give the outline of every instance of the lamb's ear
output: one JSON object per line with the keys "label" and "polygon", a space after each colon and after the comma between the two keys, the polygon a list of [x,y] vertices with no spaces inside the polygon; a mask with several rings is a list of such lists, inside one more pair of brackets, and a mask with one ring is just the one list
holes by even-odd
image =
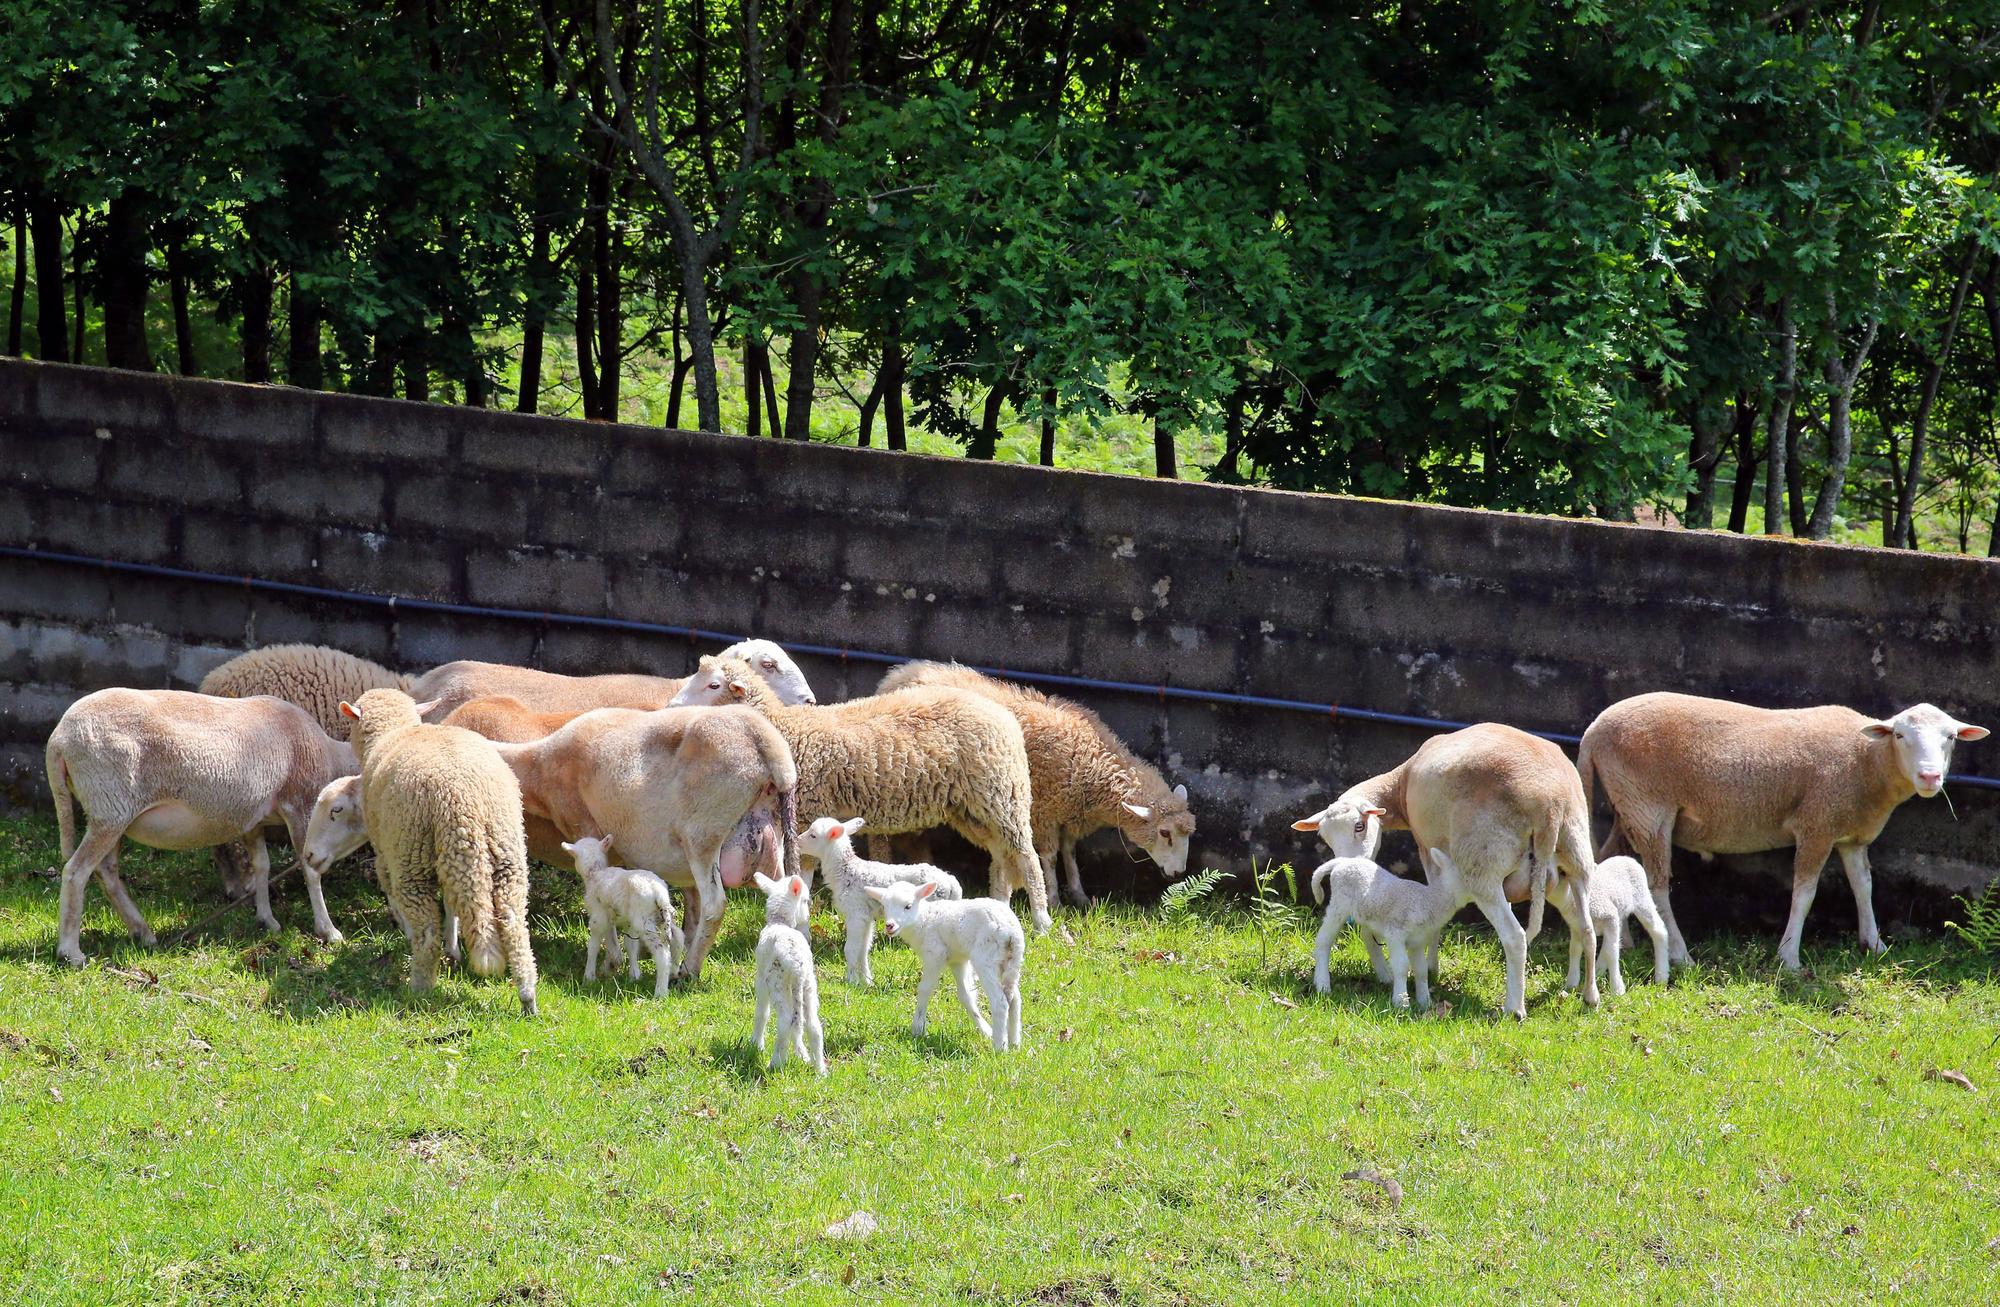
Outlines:
{"label": "lamb's ear", "polygon": [[350,719],[359,721],[361,715],[352,703],[344,700],[337,706],[340,714]]}
{"label": "lamb's ear", "polygon": [[1883,721],[1875,721],[1864,724],[1861,730],[1864,735],[1880,738],[1891,735],[1895,729],[1891,723]]}
{"label": "lamb's ear", "polygon": [[1135,804],[1127,801],[1122,802],[1122,806],[1131,813],[1142,820],[1151,819],[1151,808],[1146,805]]}
{"label": "lamb's ear", "polygon": [[569,842],[563,842],[559,845],[563,851],[573,857],[576,852],[576,848],[574,844]]}
{"label": "lamb's ear", "polygon": [[851,836],[855,832],[860,830],[867,824],[862,817],[855,817],[844,820],[842,824],[847,834]]}
{"label": "lamb's ear", "polygon": [[1388,817],[1388,811],[1384,808],[1377,806],[1371,806],[1363,809],[1362,815],[1366,818],[1382,819]]}
{"label": "lamb's ear", "polygon": [[759,872],[753,873],[754,881],[760,891],[768,895],[777,888],[777,882]]}
{"label": "lamb's ear", "polygon": [[828,829],[826,833],[826,839],[835,841],[839,840],[845,832],[844,824],[835,824]]}
{"label": "lamb's ear", "polygon": [[929,897],[935,893],[937,887],[936,883],[926,882],[916,887],[913,897],[919,901]]}
{"label": "lamb's ear", "polygon": [[804,895],[806,888],[804,880],[799,876],[795,875],[790,877],[787,889],[791,896],[798,897]]}
{"label": "lamb's ear", "polygon": [[1318,817],[1295,820],[1291,825],[1294,830],[1305,832],[1317,831],[1321,823]]}
{"label": "lamb's ear", "polygon": [[886,906],[889,901],[882,887],[870,886],[864,886],[864,891],[869,897]]}
{"label": "lamb's ear", "polygon": [[1987,728],[1957,722],[1954,733],[1958,740],[1968,742],[1977,741],[1985,738],[1991,733]]}
{"label": "lamb's ear", "polygon": [[601,848],[607,854],[611,851],[614,841],[613,834],[607,833],[600,837]]}
{"label": "lamb's ear", "polygon": [[1177,799],[1184,803],[1188,802],[1188,792],[1185,783],[1175,784],[1172,792]]}

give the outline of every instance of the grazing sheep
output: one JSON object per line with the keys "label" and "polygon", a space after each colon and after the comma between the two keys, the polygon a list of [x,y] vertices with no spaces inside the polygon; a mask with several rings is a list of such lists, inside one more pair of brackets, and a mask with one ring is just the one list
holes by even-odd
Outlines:
{"label": "grazing sheep", "polygon": [[[1593,866],[1588,809],[1577,770],[1554,744],[1508,726],[1486,722],[1429,739],[1400,766],[1348,788],[1335,802],[1360,810],[1377,809],[1381,829],[1411,829],[1420,851],[1443,848],[1459,870],[1463,901],[1476,904],[1498,932],[1506,962],[1505,1012],[1518,1018],[1525,1017],[1526,933],[1508,903],[1509,890],[1541,896],[1552,872],[1587,896]],[[1586,933],[1584,944],[1588,969],[1580,995],[1588,1005],[1597,1005],[1595,940]],[[1436,868],[1425,861],[1426,876],[1435,883]]]}
{"label": "grazing sheep", "polygon": [[892,834],[948,825],[988,852],[993,864],[991,893],[1004,901],[1015,890],[1026,889],[1038,930],[1049,929],[1046,889],[1032,838],[1030,777],[1022,731],[1012,714],[989,700],[946,688],[919,688],[827,706],[784,705],[741,659],[703,658],[700,671],[676,701],[691,704],[741,703],[761,711],[786,739],[799,765],[801,803],[808,811],[865,812],[873,829]]}
{"label": "grazing sheep", "polygon": [[[959,997],[982,1037],[990,1037],[997,1052],[1020,1048],[1022,1036],[1020,983],[1026,942],[1018,919],[1007,904],[989,898],[940,903],[936,885],[901,883],[887,886],[868,886],[864,892],[881,904],[887,934],[906,939],[919,956],[922,967],[912,1032],[920,1040],[927,1032],[928,1004],[946,966],[952,968]],[[970,989],[971,971],[977,971],[993,1017],[989,1026]]]}
{"label": "grazing sheep", "polygon": [[354,744],[359,758],[364,818],[385,892],[412,945],[411,987],[421,993],[434,987],[438,965],[438,899],[463,923],[470,969],[483,977],[512,972],[524,1015],[535,1015],[537,971],[527,932],[528,870],[520,785],[487,740],[461,728],[423,724],[421,706],[400,690],[376,689],[340,709],[355,721]]}
{"label": "grazing sheep", "polygon": [[[298,856],[315,912],[316,932],[330,943],[340,943],[345,938],[332,924],[326,912],[321,887],[322,877],[333,865],[368,844],[368,835],[362,807],[361,777],[354,775],[336,779],[323,788],[314,804]],[[444,913],[444,952],[455,964],[461,960],[457,916],[447,907]],[[399,926],[408,936],[411,927],[402,917],[393,899],[389,907]]]}
{"label": "grazing sheep", "polygon": [[816,974],[807,937],[810,888],[802,876],[794,875],[775,880],[758,873],[754,880],[767,897],[767,921],[755,950],[756,1011],[753,1029],[753,1045],[761,1056],[767,1020],[775,1006],[777,1021],[770,1071],[778,1071],[794,1051],[821,1075],[827,1074],[823,1028],[820,1020]]}
{"label": "grazing sheep", "polygon": [[527,817],[544,819],[563,839],[599,833],[614,837],[622,859],[686,890],[686,954],[680,966],[682,979],[696,978],[721,925],[725,888],[743,884],[756,869],[797,873],[795,837],[798,772],[782,734],[759,713],[735,707],[719,710],[593,709],[541,740],[492,746],[517,775]]}
{"label": "grazing sheep", "polygon": [[1668,928],[1672,961],[1689,960],[1670,902],[1671,847],[1679,846],[1706,857],[1794,847],[1791,911],[1778,951],[1782,967],[1798,970],[1801,931],[1829,853],[1838,852],[1855,897],[1861,945],[1872,953],[1885,951],[1874,915],[1867,849],[1898,806],[1913,795],[1930,798],[1942,791],[1955,742],[1983,740],[1989,730],[1960,722],[1931,704],[1918,704],[1880,721],[1841,706],[1773,710],[1681,694],[1653,693],[1626,699],[1603,711],[1583,735],[1577,762],[1583,778],[1601,781],[1616,818],[1607,854],[1623,837],[1648,871],[1652,894]]}
{"label": "grazing sheep", "polygon": [[1374,960],[1383,945],[1387,952],[1387,982],[1392,988],[1392,1004],[1400,1009],[1411,1005],[1405,979],[1414,975],[1417,1008],[1431,1007],[1427,960],[1443,927],[1465,900],[1456,865],[1439,849],[1430,850],[1430,864],[1437,879],[1428,884],[1398,877],[1366,856],[1339,856],[1320,865],[1311,877],[1315,900],[1327,904],[1315,951],[1314,989],[1321,994],[1330,993],[1330,951],[1349,920],[1356,922]]}
{"label": "grazing sheep", "polygon": [[1031,688],[997,680],[958,664],[911,662],[893,669],[879,684],[878,695],[918,686],[957,688],[986,697],[1011,711],[1022,726],[1032,786],[1032,825],[1037,855],[1042,861],[1050,896],[1055,895],[1056,857],[1062,857],[1069,897],[1079,908],[1088,908],[1075,855],[1076,841],[1110,825],[1151,857],[1167,877],[1180,877],[1186,870],[1195,823],[1188,806],[1186,785],[1169,786],[1157,768],[1137,758],[1095,713],[1070,701]]}
{"label": "grazing sheep", "polygon": [[607,947],[611,967],[618,966],[621,934],[630,945],[630,979],[641,979],[639,946],[642,942],[653,957],[656,970],[655,997],[665,997],[674,968],[685,951],[685,936],[674,920],[671,894],[666,884],[651,872],[611,866],[607,859],[614,840],[608,836],[601,839],[586,837],[562,846],[571,856],[583,881],[585,905],[590,921],[584,980],[594,981],[599,944]]}
{"label": "grazing sheep", "polygon": [[[119,874],[118,849],[122,837],[157,849],[192,850],[238,841],[247,844],[258,920],[270,932],[280,928],[270,908],[265,828],[282,825],[298,846],[315,796],[331,779],[357,771],[355,750],[321,731],[304,709],[270,696],[234,700],[174,690],[105,689],[83,697],[68,708],[46,742],[45,764],[64,857],[60,894],[58,957],[76,967],[85,963],[79,942],[84,896],[93,872],[131,933],[149,948],[158,942],[133,902]],[[78,842],[72,798],[82,806],[88,828]],[[323,908],[316,903],[316,925],[325,925]]]}
{"label": "grazing sheep", "polygon": [[[473,699],[509,695],[536,712],[579,712],[605,707],[652,709],[667,706],[688,680],[636,674],[617,674],[577,677],[502,664],[462,661],[440,665],[417,679],[410,693],[438,704],[433,715],[439,718]],[[799,667],[781,647],[768,640],[747,640],[731,646],[724,655],[744,658],[786,703],[813,703],[817,700]]]}
{"label": "grazing sheep", "polygon": [[[1614,997],[1625,992],[1620,959],[1623,945],[1629,937],[1626,918],[1636,916],[1653,941],[1654,984],[1665,985],[1669,979],[1669,939],[1667,929],[1649,890],[1645,870],[1637,860],[1627,855],[1600,858],[1593,873],[1587,914],[1579,911],[1566,892],[1559,891],[1549,896],[1570,928],[1570,961],[1564,988],[1575,989],[1579,983],[1582,936],[1587,930],[1595,934],[1598,944],[1597,967]],[[1533,918],[1526,929],[1530,942],[1539,934],[1541,921]]]}
{"label": "grazing sheep", "polygon": [[869,962],[875,922],[882,919],[881,904],[866,893],[867,887],[903,883],[933,885],[940,900],[962,900],[963,890],[955,877],[930,864],[891,864],[863,859],[853,850],[852,835],[866,824],[862,818],[837,819],[822,816],[799,837],[800,854],[816,859],[824,874],[831,901],[846,925],[846,979],[849,984],[872,985],[872,973]]}

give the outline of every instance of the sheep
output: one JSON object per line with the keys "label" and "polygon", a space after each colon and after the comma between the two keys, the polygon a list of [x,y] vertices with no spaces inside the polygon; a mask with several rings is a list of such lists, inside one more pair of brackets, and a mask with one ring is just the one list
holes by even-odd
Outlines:
{"label": "sheep", "polygon": [[1022,730],[1013,715],[988,699],[945,688],[919,688],[827,706],[785,705],[740,659],[703,657],[700,670],[675,701],[688,704],[740,703],[759,710],[786,739],[799,766],[801,803],[810,812],[864,812],[873,827],[887,834],[950,825],[992,858],[991,894],[1004,901],[1017,889],[1026,889],[1038,931],[1050,928],[1046,890],[1032,836],[1030,776]]}
{"label": "sheep", "polygon": [[902,883],[934,885],[939,900],[962,900],[962,887],[954,876],[928,864],[892,864],[862,859],[854,850],[851,837],[866,824],[862,818],[837,819],[822,816],[798,837],[800,853],[817,861],[825,877],[832,903],[846,925],[846,979],[849,984],[868,986],[873,984],[870,958],[875,922],[882,918],[881,904],[866,894],[866,887]]}
{"label": "sheep", "polygon": [[528,870],[520,786],[491,743],[464,729],[422,723],[427,708],[395,689],[374,689],[340,709],[355,722],[354,745],[360,764],[363,814],[383,888],[412,945],[410,987],[421,994],[434,987],[438,965],[438,898],[463,924],[471,970],[482,977],[512,973],[524,1016],[536,1015],[537,970],[527,931]]}
{"label": "sheep", "polygon": [[986,697],[1013,712],[1023,730],[1032,787],[1032,825],[1035,843],[1053,897],[1058,853],[1064,866],[1068,896],[1080,909],[1091,906],[1082,886],[1074,848],[1080,839],[1109,825],[1146,852],[1170,879],[1185,874],[1195,825],[1184,784],[1169,787],[1157,768],[1137,758],[1095,713],[1071,701],[998,680],[958,664],[911,662],[891,670],[876,691],[881,695],[920,685],[956,688]]}
{"label": "sheep", "polygon": [[[946,966],[952,968],[959,998],[983,1038],[990,1038],[996,1051],[1018,1050],[1022,1041],[1020,984],[1026,941],[1019,921],[1008,904],[990,898],[940,903],[936,885],[899,883],[885,886],[867,886],[863,891],[881,905],[887,935],[906,939],[920,958],[921,970],[912,1034],[920,1040],[927,1034],[928,1004]],[[970,987],[970,972],[977,971],[993,1016],[990,1025],[981,1013]]]}
{"label": "sheep", "polygon": [[1989,733],[1923,702],[1880,721],[1839,705],[1776,711],[1671,692],[1634,696],[1609,707],[1585,730],[1577,763],[1586,785],[1601,781],[1616,819],[1606,854],[1628,843],[1647,870],[1653,897],[1667,926],[1672,962],[1689,960],[1670,902],[1671,849],[1676,845],[1706,857],[1794,848],[1792,900],[1778,955],[1784,969],[1798,971],[1800,936],[1829,853],[1838,852],[1856,901],[1860,942],[1871,953],[1886,950],[1872,908],[1872,877],[1866,851],[1897,807],[1913,795],[1930,798],[1942,791],[1955,742],[1983,740]]}
{"label": "sheep", "polygon": [[595,980],[597,952],[601,943],[607,947],[611,966],[618,966],[621,934],[630,943],[630,976],[635,981],[640,979],[639,945],[643,942],[654,959],[656,974],[655,998],[666,996],[672,971],[685,951],[684,934],[674,922],[671,893],[665,883],[651,872],[608,865],[608,857],[614,840],[609,836],[601,838],[584,837],[561,847],[570,855],[583,881],[585,905],[590,921],[584,980]]}
{"label": "sheep", "polygon": [[[1483,723],[1431,738],[1398,767],[1350,787],[1334,801],[1352,811],[1377,810],[1381,829],[1411,829],[1421,851],[1442,847],[1460,872],[1461,902],[1474,902],[1499,934],[1506,962],[1505,1012],[1525,1018],[1526,933],[1508,903],[1509,890],[1540,898],[1551,874],[1559,872],[1568,888],[1587,897],[1594,859],[1590,846],[1589,812],[1577,770],[1554,744],[1503,724]],[[1598,1003],[1595,939],[1586,932],[1584,948],[1588,968],[1580,995],[1593,1008]],[[1425,862],[1426,875],[1435,883],[1436,868]]]}
{"label": "sheep", "polygon": [[794,1051],[822,1076],[827,1074],[816,975],[806,931],[808,922],[810,889],[804,878],[796,874],[775,880],[757,872],[755,882],[767,897],[767,923],[760,935],[755,952],[755,1014],[752,1042],[759,1055],[763,1052],[766,1023],[775,1006],[777,1021],[770,1071],[779,1071]]}
{"label": "sheep", "polygon": [[1428,884],[1398,877],[1366,856],[1338,856],[1318,866],[1311,880],[1315,901],[1327,904],[1316,944],[1314,982],[1318,994],[1330,993],[1330,954],[1346,922],[1355,920],[1374,960],[1378,948],[1386,944],[1389,983],[1394,1007],[1407,1010],[1411,1002],[1405,979],[1414,975],[1417,1008],[1431,1008],[1427,958],[1443,926],[1465,900],[1457,867],[1441,849],[1430,850],[1430,865],[1437,880]]}
{"label": "sheep", "polygon": [[[517,698],[502,695],[477,698],[464,703],[443,717],[442,724],[463,727],[497,743],[526,743],[541,739],[583,714],[577,711],[536,712]],[[573,869],[573,860],[564,850],[562,834],[546,819],[529,814],[524,821],[530,859],[565,869]]]}
{"label": "sheep", "polygon": [[[1559,892],[1549,896],[1570,928],[1570,956],[1565,988],[1574,990],[1579,982],[1579,962],[1584,932],[1595,933],[1598,943],[1597,969],[1605,977],[1613,997],[1626,992],[1619,958],[1627,935],[1626,918],[1636,916],[1653,941],[1654,984],[1665,985],[1669,979],[1669,939],[1666,926],[1650,892],[1644,866],[1628,855],[1599,858],[1593,873],[1587,914],[1579,912],[1567,893]],[[1530,942],[1539,934],[1540,920],[1530,921],[1527,934]]]}
{"label": "sheep", "polygon": [[[367,845],[368,837],[362,806],[361,778],[356,774],[334,780],[321,790],[312,808],[303,845],[298,850],[298,857],[314,907],[318,931],[329,943],[338,943],[345,939],[326,916],[320,886],[322,878],[332,865]],[[461,961],[457,916],[447,907],[444,912],[444,952],[455,964]],[[407,935],[411,929],[391,899],[390,912]]]}
{"label": "sheep", "polygon": [[565,840],[584,835],[612,835],[623,860],[686,890],[686,948],[679,976],[695,979],[721,927],[725,888],[744,884],[754,870],[798,872],[795,837],[798,772],[783,736],[767,719],[747,708],[722,709],[644,711],[612,708],[587,711],[545,738],[522,744],[492,744],[517,777],[527,817],[544,819]]}
{"label": "sheep", "polygon": [[[508,695],[539,712],[579,712],[602,707],[655,708],[667,706],[688,680],[636,674],[619,674],[576,677],[496,663],[460,661],[441,665],[420,676],[409,690],[416,697],[438,703],[433,715],[439,719],[472,699]],[[801,670],[782,648],[769,640],[748,640],[730,646],[724,656],[740,657],[751,664],[786,704],[818,702]]]}
{"label": "sheep", "polygon": [[[84,896],[93,872],[131,933],[149,948],[158,941],[128,894],[118,870],[118,849],[122,837],[152,847],[188,851],[242,840],[248,847],[258,921],[271,933],[280,928],[270,908],[266,827],[282,825],[299,845],[314,798],[328,781],[358,770],[354,749],[322,732],[305,709],[270,696],[228,700],[186,691],[113,688],[86,695],[67,708],[46,743],[45,764],[64,860],[60,892],[58,958],[74,967],[84,965],[80,936]],[[78,842],[73,801],[81,804],[88,827]],[[316,927],[331,930],[314,891]]]}

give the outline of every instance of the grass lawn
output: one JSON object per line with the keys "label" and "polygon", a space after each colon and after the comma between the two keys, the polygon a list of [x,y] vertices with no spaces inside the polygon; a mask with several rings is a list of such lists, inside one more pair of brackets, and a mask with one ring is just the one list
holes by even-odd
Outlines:
{"label": "grass lawn", "polygon": [[[1844,919],[1808,943],[1812,980],[1777,979],[1768,938],[1697,941],[1698,966],[1589,1013],[1558,991],[1566,944],[1558,921],[1535,955],[1525,1024],[1497,1020],[1500,950],[1488,930],[1465,929],[1446,940],[1441,1017],[1393,1014],[1350,932],[1329,1001],[1309,996],[1310,934],[1220,910],[1173,926],[1132,907],[1064,918],[1076,942],[1030,941],[1024,1053],[997,1057],[942,995],[926,1042],[908,1036],[916,968],[904,946],[878,943],[874,993],[844,986],[834,937],[817,937],[831,1076],[763,1072],[746,1047],[759,902],[734,903],[702,984],[656,1003],[650,983],[580,983],[584,930],[573,888],[546,872],[533,910],[544,1016],[524,1022],[508,986],[451,976],[422,1003],[403,988],[406,952],[378,893],[350,865],[327,885],[348,944],[329,950],[300,933],[308,914],[295,878],[278,890],[285,935],[265,940],[244,909],[181,945],[169,935],[215,907],[218,881],[204,859],[127,848],[126,879],[165,943],[141,952],[93,890],[81,974],[53,963],[55,831],[41,819],[0,823],[0,1211],[0,1294],[7,1302],[610,1303],[640,1300],[981,1302],[1522,1301],[1992,1302],[2000,1299],[2000,983],[1991,964],[1933,940],[1864,960]],[[860,1209],[880,1220],[872,1238],[837,1242],[825,1228]],[[1401,1185],[1402,1201],[1342,1173],[1368,1166]],[[1650,964],[1643,944],[1626,961],[1635,981]],[[1928,1075],[1962,1070],[1977,1091]]]}

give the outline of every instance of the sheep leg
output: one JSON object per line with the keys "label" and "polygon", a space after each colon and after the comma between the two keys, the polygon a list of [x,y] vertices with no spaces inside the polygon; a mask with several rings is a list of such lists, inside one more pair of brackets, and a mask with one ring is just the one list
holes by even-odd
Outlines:
{"label": "sheep leg", "polygon": [[941,978],[942,962],[934,963],[927,959],[924,960],[916,997],[916,1006],[912,1029],[913,1036],[918,1039],[926,1037],[928,1025],[928,1007],[932,996]]}
{"label": "sheep leg", "polygon": [[1634,847],[1647,875],[1648,885],[1668,932],[1670,961],[1685,963],[1691,960],[1671,907],[1670,890],[1672,855],[1671,833],[1672,821],[1670,816],[1665,824],[1657,825],[1640,836],[1627,835],[1628,842]]}
{"label": "sheep leg", "polygon": [[1009,1003],[1010,1048],[1017,1051],[1022,1045],[1022,1005],[1020,993],[1020,967],[1017,963],[1002,975]]}
{"label": "sheep leg", "polygon": [[781,1069],[792,1054],[798,1037],[796,1001],[789,997],[784,1001],[779,1002],[777,1006],[772,1058],[769,1064],[769,1070],[775,1072]]}
{"label": "sheep leg", "polygon": [[755,1016],[753,1025],[752,1040],[753,1046],[757,1053],[761,1055],[765,1041],[765,1033],[771,1007],[771,994],[766,986],[758,984],[755,1000]]}
{"label": "sheep leg", "polygon": [[1525,1019],[1525,976],[1526,944],[1525,929],[1516,918],[1498,885],[1491,887],[1490,898],[1475,900],[1475,904],[1499,935],[1506,967],[1506,992],[1503,1012],[1518,1019]]}
{"label": "sheep leg", "polygon": [[802,1022],[807,1045],[801,1052],[802,1057],[809,1061],[818,1075],[824,1076],[828,1073],[824,1048],[824,1029],[820,1018],[816,984],[806,989],[803,998]]}
{"label": "sheep leg", "polygon": [[1865,844],[1839,845],[1838,851],[1856,903],[1860,940],[1865,950],[1877,954],[1886,952],[1887,946],[1880,935],[1872,904],[1872,876]]}
{"label": "sheep leg", "polygon": [[1384,983],[1391,983],[1392,967],[1384,952],[1380,938],[1365,926],[1358,928],[1372,967],[1378,979]]}
{"label": "sheep leg", "polygon": [[1067,889],[1070,898],[1078,908],[1086,911],[1094,906],[1094,902],[1081,885],[1079,865],[1076,856],[1076,837],[1065,832],[1060,839],[1059,851],[1063,862]]}
{"label": "sheep leg", "polygon": [[115,846],[99,866],[96,873],[108,899],[125,923],[129,931],[144,947],[151,948],[157,946],[157,938],[144,919],[130,895],[119,873],[119,852]]}
{"label": "sheep leg", "polygon": [[872,971],[870,961],[873,933],[873,918],[864,913],[857,913],[846,920],[847,932],[845,950],[847,983],[862,986],[872,986]]}
{"label": "sheep leg", "polygon": [[1669,982],[1670,965],[1669,958],[1669,941],[1666,926],[1656,907],[1649,903],[1641,902],[1635,913],[1652,941],[1654,968],[1654,984],[1665,985]]}
{"label": "sheep leg", "polygon": [[692,879],[688,894],[690,911],[699,915],[689,942],[688,953],[682,964],[680,978],[689,981],[698,980],[703,962],[717,937],[726,903],[720,869],[721,845],[719,841],[706,848],[687,847],[686,853]]}
{"label": "sheep leg", "polygon": [[1060,894],[1056,854],[1057,846],[1052,844],[1047,850],[1037,846],[1036,852],[1043,882],[1045,899],[1049,902],[1060,902]]}
{"label": "sheep leg", "polygon": [[1569,959],[1564,984],[1565,990],[1573,990],[1580,984],[1580,962],[1582,951],[1581,932],[1572,926],[1569,932]]}
{"label": "sheep leg", "polygon": [[623,942],[627,949],[629,960],[629,978],[636,983],[642,977],[641,940],[637,935],[625,937]]}
{"label": "sheep leg", "polygon": [[278,933],[281,928],[272,911],[269,892],[270,862],[267,843],[261,829],[253,829],[245,834],[243,841],[250,858],[251,868],[251,882],[255,898],[255,911],[258,922],[269,933]]}
{"label": "sheep leg", "polygon": [[333,924],[325,904],[321,872],[301,858],[298,860],[305,884],[314,921],[314,934],[330,946],[344,942],[344,936]]}
{"label": "sheep leg", "polygon": [[411,989],[418,994],[427,993],[435,987],[440,962],[440,915],[434,886],[400,886],[403,897],[400,910],[410,936],[412,950],[410,980]]}
{"label": "sheep leg", "polygon": [[1429,944],[1428,940],[1420,940],[1417,958],[1417,963],[1412,972],[1416,1007],[1421,1010],[1429,1010],[1433,1005],[1427,970],[1424,960],[1428,952]]}
{"label": "sheep leg", "polygon": [[[1330,993],[1330,954],[1344,925],[1344,918],[1337,918],[1330,904],[1316,939],[1314,981],[1315,991],[1322,995]],[[1373,944],[1370,940],[1371,956],[1373,952]],[[1362,930],[1363,938],[1367,938],[1366,931]]]}
{"label": "sheep leg", "polygon": [[443,910],[445,937],[445,952],[454,964],[462,963],[462,952],[460,944],[460,924],[457,916],[447,904]]}
{"label": "sheep leg", "polygon": [[1401,933],[1389,935],[1387,942],[1387,951],[1392,974],[1391,987],[1392,1006],[1399,1010],[1407,1009],[1410,1004],[1407,982],[1410,965],[1407,940]]}
{"label": "sheep leg", "polygon": [[1626,928],[1622,920],[1611,922],[1600,936],[1599,972],[1607,979],[1610,992],[1614,996],[1622,996],[1627,989],[1623,979],[1621,957]]}
{"label": "sheep leg", "polygon": [[668,940],[655,931],[654,936],[648,941],[656,972],[655,999],[665,997],[669,991],[674,962],[672,949]]}
{"label": "sheep leg", "polygon": [[84,899],[90,879],[100,864],[116,849],[125,829],[125,824],[100,827],[93,824],[65,864],[59,891],[59,937],[57,949],[58,959],[77,968],[85,965],[85,957],[80,948],[80,933]]}
{"label": "sheep leg", "polygon": [[[960,961],[951,965],[959,1000],[969,1015],[982,1038],[991,1038],[993,1031],[981,1010],[971,988],[972,968],[968,961]],[[996,1012],[995,1023],[1000,1019]]]}
{"label": "sheep leg", "polygon": [[590,918],[586,947],[586,965],[583,979],[587,982],[593,982],[596,978],[597,962],[601,940],[604,933],[605,922],[599,914],[593,913]]}
{"label": "sheep leg", "polygon": [[988,1031],[995,1051],[1004,1053],[1009,1050],[1011,1034],[1009,999],[1005,988],[1001,982],[998,965],[989,963],[978,968],[980,985],[985,994],[992,1016]]}
{"label": "sheep leg", "polygon": [[1778,954],[1781,966],[1788,971],[1801,970],[1799,951],[1804,921],[1816,895],[1819,877],[1830,852],[1829,841],[1817,839],[1802,840],[1795,849],[1793,894],[1789,918],[1779,943]]}

